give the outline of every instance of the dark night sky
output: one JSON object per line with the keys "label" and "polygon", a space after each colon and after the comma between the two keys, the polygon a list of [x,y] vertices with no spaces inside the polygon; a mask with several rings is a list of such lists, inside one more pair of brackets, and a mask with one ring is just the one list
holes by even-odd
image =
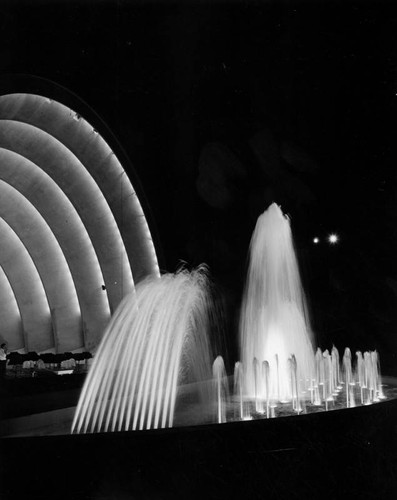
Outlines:
{"label": "dark night sky", "polygon": [[[163,249],[163,268],[173,272],[181,259],[192,266],[206,261],[224,298],[233,336],[242,291],[249,241],[257,216],[274,200],[291,216],[295,240],[318,342],[324,348],[335,342],[338,348],[379,349],[386,371],[397,374],[397,283],[396,254],[397,202],[395,137],[397,130],[397,7],[391,2],[169,2],[85,1],[25,2],[2,2],[0,21],[0,75],[27,74],[49,79],[81,97],[105,121],[126,151],[141,182]],[[340,244],[332,248],[323,241],[316,247],[312,242],[313,235],[322,238],[333,230],[341,236]]]}

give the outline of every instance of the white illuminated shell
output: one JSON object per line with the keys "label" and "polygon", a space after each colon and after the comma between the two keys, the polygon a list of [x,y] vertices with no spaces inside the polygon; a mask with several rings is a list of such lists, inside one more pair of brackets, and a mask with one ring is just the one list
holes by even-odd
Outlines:
{"label": "white illuminated shell", "polygon": [[150,275],[159,275],[156,255],[149,228],[141,205],[130,181],[114,152],[97,131],[81,116],[61,103],[40,95],[18,93],[0,96],[0,283],[0,321],[2,325],[1,336],[7,341],[9,350],[42,351],[50,350],[61,352],[82,349],[93,350],[98,344],[113,312],[124,297],[134,289],[134,283]]}

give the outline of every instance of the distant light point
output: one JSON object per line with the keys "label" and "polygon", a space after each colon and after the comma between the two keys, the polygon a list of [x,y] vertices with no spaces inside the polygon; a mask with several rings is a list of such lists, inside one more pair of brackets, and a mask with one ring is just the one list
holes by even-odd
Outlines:
{"label": "distant light point", "polygon": [[314,237],[313,239],[313,243],[316,244],[318,244],[320,240],[319,239],[318,237]]}
{"label": "distant light point", "polygon": [[339,238],[338,235],[333,233],[328,236],[328,242],[333,245],[339,242]]}

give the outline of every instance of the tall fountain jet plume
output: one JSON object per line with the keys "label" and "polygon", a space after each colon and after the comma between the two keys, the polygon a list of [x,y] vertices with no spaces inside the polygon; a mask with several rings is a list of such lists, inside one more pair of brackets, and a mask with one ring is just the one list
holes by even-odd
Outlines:
{"label": "tall fountain jet plume", "polygon": [[[127,296],[117,309],[105,333],[82,391],[71,430],[77,433],[119,431],[172,427],[177,395],[180,385],[212,380],[212,354],[208,336],[210,303],[207,291],[208,278],[206,268],[202,266],[191,272],[183,269],[176,273],[148,279],[138,284],[134,293]],[[203,405],[211,403],[210,383],[197,384]]]}
{"label": "tall fountain jet plume", "polygon": [[249,265],[248,274],[244,294],[240,324],[240,338],[241,358],[244,369],[245,392],[247,397],[268,398],[264,382],[255,376],[254,359],[261,363],[268,361],[270,378],[267,383],[270,388],[270,398],[274,401],[290,401],[294,396],[295,389],[291,385],[291,364],[288,359],[295,356],[297,382],[300,391],[311,384],[313,373],[314,352],[312,342],[312,336],[305,297],[301,282],[296,255],[294,249],[289,218],[283,214],[279,206],[273,203],[258,219],[250,244]]}

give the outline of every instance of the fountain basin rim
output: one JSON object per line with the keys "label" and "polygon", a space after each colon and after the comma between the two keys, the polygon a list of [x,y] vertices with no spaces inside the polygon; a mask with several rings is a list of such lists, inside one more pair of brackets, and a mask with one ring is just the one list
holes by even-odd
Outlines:
{"label": "fountain basin rim", "polygon": [[[148,429],[129,431],[100,432],[81,434],[69,434],[63,433],[47,435],[4,435],[0,436],[0,440],[5,439],[17,440],[24,439],[32,440],[32,444],[38,440],[64,439],[68,439],[74,442],[81,440],[103,439],[108,440],[114,436],[116,440],[125,437],[136,439],[142,439],[158,437],[169,435],[176,435],[193,433],[197,432],[212,433],[232,432],[235,429],[247,428],[252,429],[256,427],[260,429],[265,428],[269,431],[275,430],[278,426],[285,427],[291,426],[306,425],[311,423],[314,425],[326,425],[327,418],[331,420],[342,418],[346,419],[354,418],[358,415],[363,418],[370,415],[374,412],[388,412],[395,411],[397,417],[397,398],[390,398],[370,405],[359,406],[352,408],[346,408],[303,414],[280,416],[276,418],[253,418],[250,420],[237,420],[224,423],[209,423],[193,425],[176,426],[168,428]],[[397,378],[387,378],[389,382],[394,379],[394,386],[397,387]]]}
{"label": "fountain basin rim", "polygon": [[[169,433],[192,432],[199,430],[217,431],[224,427],[228,428],[246,426],[276,426],[278,422],[282,421],[287,425],[291,422],[297,423],[297,420],[305,419],[306,421],[331,418],[348,413],[350,415],[356,415],[361,412],[367,414],[373,411],[375,407],[378,408],[380,407],[397,408],[397,398],[392,398],[368,405],[357,406],[352,408],[347,408],[324,411],[313,413],[280,416],[276,418],[253,418],[249,420],[240,420],[230,421],[223,423],[212,423],[192,425],[178,426],[168,428],[150,429],[146,429],[131,431],[116,431],[112,433],[102,432],[84,434],[87,435],[107,435],[111,434],[124,435],[138,434],[143,435],[167,434]],[[70,436],[79,436],[77,433]]]}

